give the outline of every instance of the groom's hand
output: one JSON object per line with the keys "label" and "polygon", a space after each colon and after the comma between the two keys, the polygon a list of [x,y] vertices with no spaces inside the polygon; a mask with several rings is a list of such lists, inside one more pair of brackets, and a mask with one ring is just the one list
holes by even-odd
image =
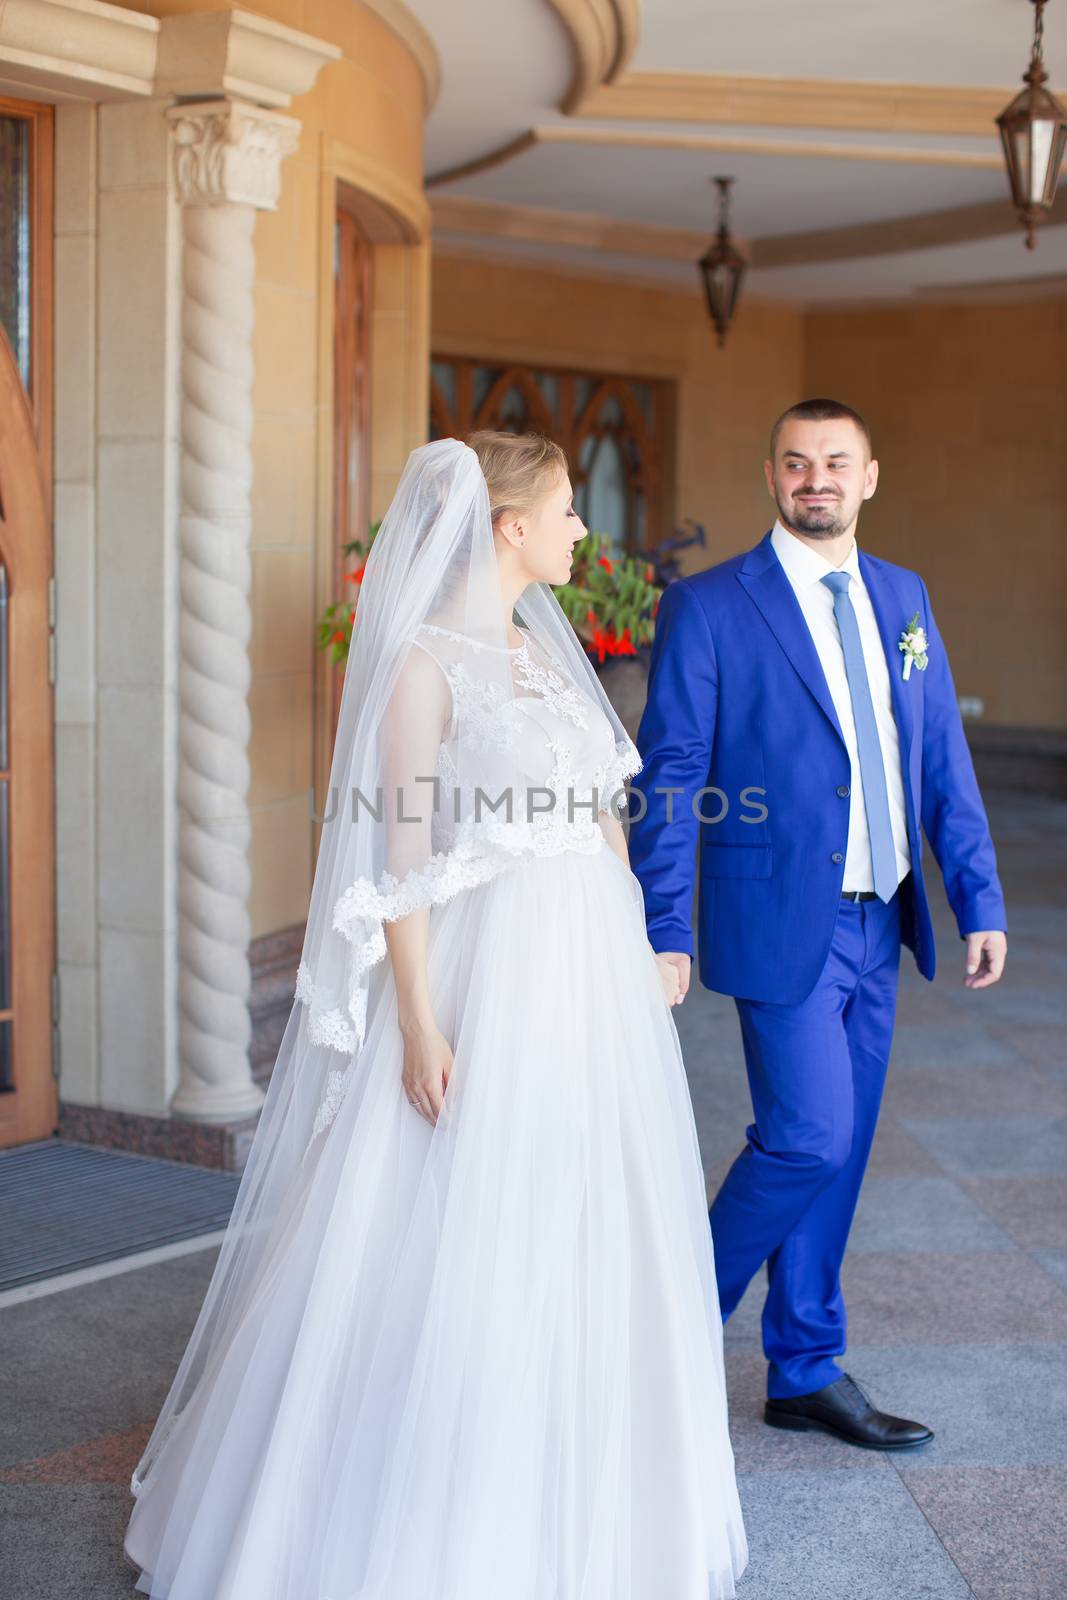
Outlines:
{"label": "groom's hand", "polygon": [[967,988],[986,987],[999,980],[1004,968],[1007,946],[1006,935],[1002,930],[967,933],[966,938],[966,970],[964,983]]}
{"label": "groom's hand", "polygon": [[671,965],[676,969],[679,981],[677,991],[671,1004],[680,1005],[686,996],[689,987],[691,970],[691,957],[685,952],[659,952],[659,959]]}

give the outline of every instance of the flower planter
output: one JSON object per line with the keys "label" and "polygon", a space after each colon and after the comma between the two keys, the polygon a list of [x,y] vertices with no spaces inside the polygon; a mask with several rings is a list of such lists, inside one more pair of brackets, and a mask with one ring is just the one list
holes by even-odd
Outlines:
{"label": "flower planter", "polygon": [[633,656],[608,658],[602,665],[596,664],[595,669],[608,696],[631,738],[636,738],[636,731],[646,702],[648,681],[648,667],[645,651]]}

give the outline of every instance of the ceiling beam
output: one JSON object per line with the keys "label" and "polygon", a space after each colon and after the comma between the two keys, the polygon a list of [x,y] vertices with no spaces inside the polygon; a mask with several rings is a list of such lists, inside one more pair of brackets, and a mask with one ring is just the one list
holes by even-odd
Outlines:
{"label": "ceiling beam", "polygon": [[805,127],[908,133],[994,135],[993,120],[1013,96],[1015,89],[882,83],[863,81],[651,72],[625,72],[614,82],[596,87],[572,113],[580,117],[641,122],[653,121]]}
{"label": "ceiling beam", "polygon": [[642,128],[608,129],[568,122],[542,125],[533,129],[524,149],[534,144],[558,143],[677,150],[705,150],[710,152],[747,153],[779,157],[803,157],[919,165],[931,165],[986,170],[1002,170],[1004,163],[999,147],[991,143],[987,149],[958,150],[929,147],[883,145],[746,136],[732,136]]}
{"label": "ceiling beam", "polygon": [[643,223],[632,223],[604,215],[498,203],[455,195],[436,195],[431,198],[431,213],[435,231],[581,248],[596,252],[691,262],[695,262],[707,246],[710,234]]}
{"label": "ceiling beam", "polygon": [[[518,241],[588,250],[595,254],[695,263],[708,244],[711,233],[630,222],[604,215],[498,203],[461,196],[437,195],[430,200],[434,231],[483,239]],[[940,248],[1005,236],[1020,228],[1008,199],[846,227],[739,241],[755,270],[829,263]],[[1058,196],[1049,225],[1067,225],[1067,190]]]}
{"label": "ceiling beam", "polygon": [[[956,245],[1019,233],[1022,245],[1022,230],[1009,198],[1002,200],[844,227],[787,235],[767,236],[752,243],[750,260],[754,267],[769,268],[860,259]],[[1050,225],[1067,224],[1067,191],[1060,191],[1049,219]]]}

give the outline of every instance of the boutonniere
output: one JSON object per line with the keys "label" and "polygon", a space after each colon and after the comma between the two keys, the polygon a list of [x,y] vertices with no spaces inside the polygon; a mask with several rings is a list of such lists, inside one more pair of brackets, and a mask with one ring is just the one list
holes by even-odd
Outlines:
{"label": "boutonniere", "polygon": [[903,678],[907,682],[913,665],[924,671],[928,663],[928,641],[917,610],[901,634],[898,648],[904,653]]}

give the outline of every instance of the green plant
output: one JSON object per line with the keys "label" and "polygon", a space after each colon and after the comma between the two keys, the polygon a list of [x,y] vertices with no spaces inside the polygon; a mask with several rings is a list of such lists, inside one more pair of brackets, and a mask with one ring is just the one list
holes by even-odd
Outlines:
{"label": "green plant", "polygon": [[[578,544],[569,583],[553,586],[553,592],[588,653],[602,665],[608,658],[637,655],[639,649],[650,645],[654,631],[654,621],[663,585],[656,582],[654,565],[645,559],[609,555],[610,543],[605,535],[590,532]],[[344,546],[344,556],[357,558],[358,566],[343,577],[344,584],[353,586],[351,594],[327,607],[318,623],[319,648],[330,649],[334,664],[347,660],[367,556],[381,523],[371,523],[366,540],[352,540]]]}
{"label": "green plant", "polygon": [[381,525],[379,521],[370,524],[366,541],[351,540],[343,548],[344,558],[357,557],[359,565],[353,572],[344,574],[343,583],[354,586],[352,596],[332,604],[326,608],[318,624],[319,646],[324,649],[331,648],[331,660],[336,664],[347,660],[358,599],[358,594],[371,545]]}
{"label": "green plant", "polygon": [[610,543],[606,536],[592,531],[578,544],[569,582],[552,590],[586,649],[601,665],[609,657],[637,655],[639,648],[650,645],[654,634],[654,621],[663,585],[656,582],[655,566],[644,558],[610,556]]}

